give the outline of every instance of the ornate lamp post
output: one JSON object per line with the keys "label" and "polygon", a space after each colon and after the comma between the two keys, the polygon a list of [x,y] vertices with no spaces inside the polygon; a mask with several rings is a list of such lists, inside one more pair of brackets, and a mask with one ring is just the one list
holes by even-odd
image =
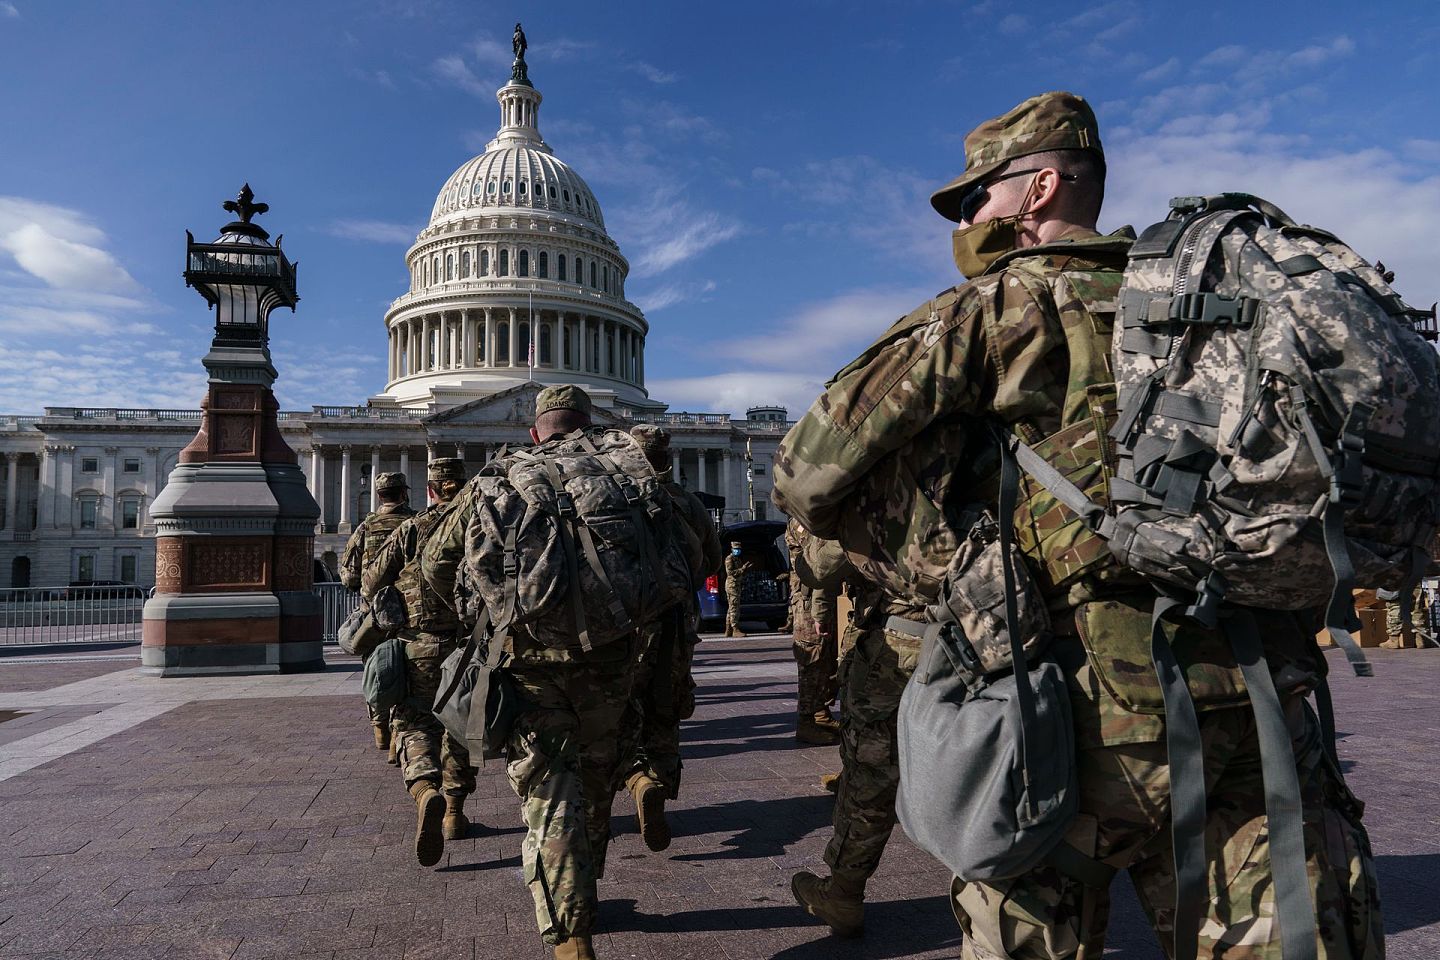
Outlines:
{"label": "ornate lamp post", "polygon": [[142,669],[162,675],[323,670],[321,606],[311,590],[314,525],[319,513],[294,454],[280,435],[272,386],[277,376],[268,348],[268,318],[276,307],[296,305],[295,266],[252,218],[267,211],[247,185],[223,208],[238,215],[212,243],[197,243],[188,231],[185,279],[215,312],[215,334],[203,364],[210,376],[200,431],[180,455],[167,485],[151,507],[157,535],[156,592],[144,611]]}

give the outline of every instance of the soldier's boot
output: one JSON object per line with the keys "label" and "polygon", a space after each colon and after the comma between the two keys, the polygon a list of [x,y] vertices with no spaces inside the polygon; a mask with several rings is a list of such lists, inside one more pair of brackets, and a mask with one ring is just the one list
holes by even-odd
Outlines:
{"label": "soldier's boot", "polygon": [[591,939],[588,935],[572,937],[561,944],[554,946],[553,951],[555,960],[596,960]]}
{"label": "soldier's boot", "polygon": [[399,767],[400,763],[398,754],[399,748],[399,738],[391,736],[389,743],[387,761],[390,765]]}
{"label": "soldier's boot", "polygon": [[722,636],[727,638],[733,636],[733,629],[727,620],[724,628]]}
{"label": "soldier's boot", "polygon": [[821,776],[819,781],[822,788],[832,793],[838,793],[840,773],[828,773]]}
{"label": "soldier's boot", "polygon": [[728,635],[735,638],[743,638],[748,635],[740,628],[738,621],[736,624],[730,627]]}
{"label": "soldier's boot", "polygon": [[797,718],[796,738],[799,742],[815,745],[830,745],[838,743],[840,739],[840,728],[838,723],[830,714],[828,710],[822,710],[812,714],[800,714]]}
{"label": "soldier's boot", "polygon": [[463,811],[464,797],[458,796],[446,795],[445,800],[446,804],[442,827],[443,839],[447,841],[463,839],[469,834],[470,822]]}
{"label": "soldier's boot", "polygon": [[664,808],[667,790],[659,783],[644,773],[635,773],[627,781],[626,785],[634,799],[642,838],[650,851],[659,852],[668,848],[672,838]]}
{"label": "soldier's boot", "polygon": [[376,748],[382,750],[389,749],[391,739],[388,725],[382,722],[376,721],[372,721],[372,729]]}
{"label": "soldier's boot", "polygon": [[442,832],[442,822],[446,809],[446,800],[431,780],[417,780],[408,790],[416,802],[417,814],[415,849],[418,861],[422,866],[432,866],[439,862],[443,853],[444,839]]}
{"label": "soldier's boot", "polygon": [[857,938],[863,935],[864,880],[842,873],[824,879],[811,873],[802,871],[793,876],[791,885],[794,898],[809,914],[827,924],[836,935],[845,938]]}

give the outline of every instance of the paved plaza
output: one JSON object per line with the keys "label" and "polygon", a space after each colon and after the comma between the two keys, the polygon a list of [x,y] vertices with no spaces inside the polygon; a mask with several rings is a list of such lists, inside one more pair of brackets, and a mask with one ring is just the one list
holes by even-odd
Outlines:
{"label": "paved plaza", "polygon": [[[529,897],[519,878],[519,809],[496,763],[481,769],[471,838],[448,844],[439,868],[418,867],[412,853],[413,807],[396,772],[372,746],[360,699],[358,662],[332,650],[325,673],[275,677],[159,679],[139,675],[137,648],[39,650],[0,659],[0,958],[174,957],[241,958],[543,958]],[[596,953],[611,958],[947,958],[959,955],[959,935],[946,903],[947,875],[898,833],[870,890],[864,941],[838,941],[794,907],[787,887],[792,871],[820,867],[832,802],[816,780],[838,764],[835,748],[802,748],[793,739],[795,674],[786,637],[768,634],[739,641],[711,639],[698,648],[698,714],[686,726],[684,799],[672,808],[676,840],[664,854],[650,854],[640,843],[628,797],[619,799]],[[1347,776],[1364,801],[1381,877],[1391,959],[1440,956],[1440,778],[1439,655],[1433,652],[1375,650],[1376,678],[1355,680],[1337,657],[1332,660]],[[1160,957],[1132,895],[1119,885],[1109,957],[1143,960]]]}

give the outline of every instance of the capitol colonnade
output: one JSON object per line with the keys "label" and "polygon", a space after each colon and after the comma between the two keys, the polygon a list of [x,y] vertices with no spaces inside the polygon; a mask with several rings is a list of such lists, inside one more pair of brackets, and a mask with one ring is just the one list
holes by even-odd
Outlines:
{"label": "capitol colonnade", "polygon": [[389,323],[388,376],[391,382],[414,376],[452,370],[529,370],[530,338],[535,337],[535,369],[594,374],[640,387],[644,382],[644,330],[632,320],[616,319],[577,310],[535,309],[533,317],[528,306],[512,307],[487,306],[437,310],[398,317]]}

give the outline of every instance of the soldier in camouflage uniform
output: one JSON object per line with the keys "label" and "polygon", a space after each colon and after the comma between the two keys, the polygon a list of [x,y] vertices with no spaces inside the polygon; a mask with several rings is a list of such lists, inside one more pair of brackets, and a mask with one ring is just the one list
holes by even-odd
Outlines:
{"label": "soldier in camouflage uniform", "polygon": [[[508,747],[507,775],[520,801],[527,832],[522,846],[523,874],[534,898],[538,928],[558,960],[594,960],[591,935],[598,913],[597,879],[603,874],[610,833],[610,809],[619,757],[620,724],[630,701],[632,674],[640,646],[635,639],[614,641],[589,651],[539,646],[519,632],[511,635],[512,660],[506,668],[525,707],[515,721]],[[453,599],[468,528],[475,514],[473,482],[428,538],[421,557],[422,576],[439,596]],[[591,399],[582,389],[568,384],[544,388],[537,395],[532,439],[538,444],[591,426]]]}
{"label": "soldier in camouflage uniform", "polygon": [[[641,629],[642,654],[634,674],[634,690],[621,729],[621,764],[617,781],[631,793],[636,806],[642,838],[650,849],[659,852],[667,847],[671,837],[664,811],[665,800],[677,798],[681,779],[680,724],[695,712],[694,683],[691,670],[694,648],[699,639],[693,628],[700,614],[695,593],[721,565],[721,548],[715,525],[702,502],[671,479],[662,485],[681,521],[692,582],[686,602],[665,616],[661,623]],[[670,434],[665,428],[643,423],[630,431],[659,476],[671,476]]]}
{"label": "soldier in camouflage uniform", "polygon": [[[377,510],[367,515],[354,530],[348,540],[340,562],[340,581],[350,591],[360,591],[363,568],[375,556],[392,531],[415,512],[409,505],[408,481],[403,473],[380,473],[375,479],[375,492],[380,504]],[[383,750],[391,747],[391,724],[388,718],[377,718],[367,704],[367,714],[372,725],[376,747]],[[392,762],[395,753],[391,750]]]}
{"label": "soldier in camouflage uniform", "polygon": [[433,504],[421,513],[401,523],[364,570],[361,594],[370,601],[381,588],[394,585],[404,599],[409,624],[397,633],[405,642],[408,693],[406,699],[395,708],[395,737],[405,783],[417,805],[416,854],[421,865],[432,866],[442,857],[444,841],[465,838],[470,825],[463,811],[465,799],[476,791],[475,771],[466,748],[447,733],[431,709],[440,687],[442,662],[459,644],[460,622],[450,607],[429,591],[421,579],[418,559],[421,545],[465,481],[464,462],[455,458],[432,459],[427,468],[427,481]]}
{"label": "soldier in camouflage uniform", "polygon": [[790,561],[790,627],[792,634],[792,650],[797,666],[797,740],[806,744],[827,745],[839,742],[840,726],[829,710],[838,692],[838,638],[834,592],[807,586],[799,576],[798,569],[805,542],[811,538],[801,525],[792,518],[787,524],[785,535]]}
{"label": "soldier in camouflage uniform", "polygon": [[[1071,93],[1035,96],[966,137],[966,172],[931,199],[940,213],[963,224],[954,235],[955,262],[969,279],[903,318],[834,379],[775,455],[775,500],[819,536],[838,538],[852,563],[883,592],[882,607],[911,610],[881,622],[904,633],[916,628],[959,541],[946,522],[955,505],[994,506],[997,447],[986,422],[1000,421],[1048,457],[1101,476],[1105,411],[1091,402],[1109,382],[1110,332],[1129,240],[1123,233],[1102,238],[1094,230],[1103,192],[1104,161],[1093,111]],[[967,959],[1099,957],[1108,919],[1108,870],[1127,869],[1164,945],[1172,942],[1175,887],[1163,705],[1149,655],[1154,590],[1115,564],[1104,544],[1029,480],[1023,482],[1016,534],[1050,610],[1055,638],[1049,653],[1066,668],[1075,730],[1079,809],[1063,842],[1072,863],[1090,863],[1090,870],[1046,864],[1013,880],[952,885]],[[1208,902],[1199,938],[1203,957],[1280,957],[1256,723],[1224,636],[1182,625],[1190,640],[1173,644],[1199,712],[1207,787]],[[1255,610],[1291,732],[1305,809],[1305,845],[1320,934],[1320,955],[1329,958],[1383,957],[1383,934],[1369,845],[1357,802],[1323,749],[1319,727],[1302,698],[1325,668],[1313,652],[1314,616]],[[861,905],[836,871],[832,880],[794,884],[801,904],[839,930],[854,930]],[[845,683],[869,666],[863,637]]]}
{"label": "soldier in camouflage uniform", "polygon": [[755,564],[743,555],[742,546],[739,542],[730,542],[730,551],[724,558],[725,587],[727,602],[724,637],[743,637],[747,635],[740,629],[740,610],[744,579],[755,572],[756,568]]}

